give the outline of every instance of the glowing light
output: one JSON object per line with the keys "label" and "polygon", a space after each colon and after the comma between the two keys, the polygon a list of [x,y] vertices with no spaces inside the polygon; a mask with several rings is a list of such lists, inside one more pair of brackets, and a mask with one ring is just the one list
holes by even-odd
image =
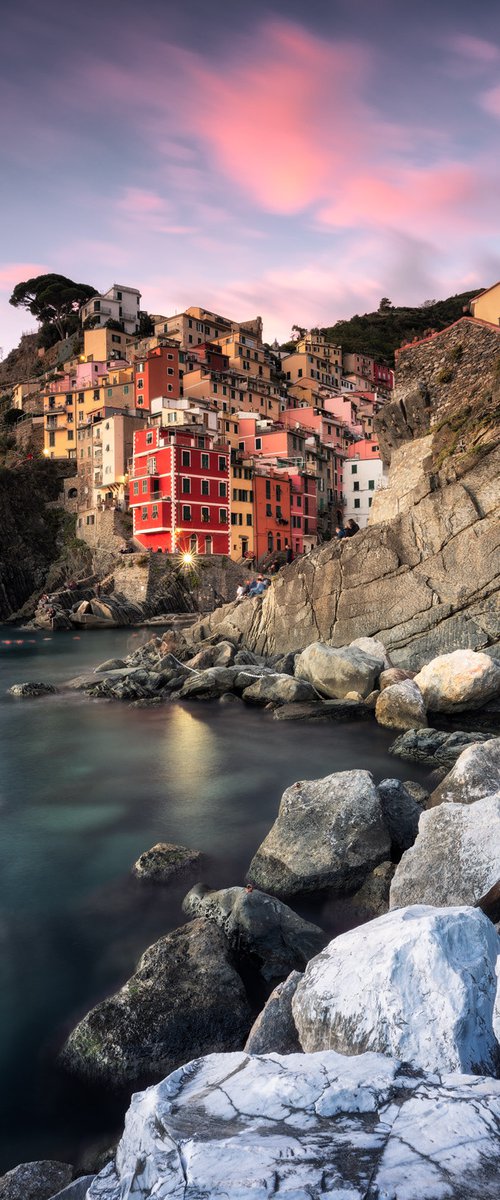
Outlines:
{"label": "glowing light", "polygon": [[192,553],[187,552],[182,555],[182,560],[183,564],[188,565],[192,565],[194,561],[194,557]]}
{"label": "glowing light", "polygon": [[48,448],[44,448],[42,452],[45,457],[49,457],[50,453],[50,452]]}

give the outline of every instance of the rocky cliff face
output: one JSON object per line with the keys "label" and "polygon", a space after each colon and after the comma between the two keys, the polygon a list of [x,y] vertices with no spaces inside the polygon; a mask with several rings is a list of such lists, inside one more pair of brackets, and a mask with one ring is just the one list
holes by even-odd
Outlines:
{"label": "rocky cliff face", "polygon": [[401,353],[395,399],[382,410],[378,429],[385,456],[391,459],[388,487],[375,495],[370,526],[349,541],[329,542],[282,571],[262,600],[250,600],[221,609],[195,627],[195,636],[202,637],[217,630],[223,636],[232,636],[259,652],[271,653],[299,649],[318,639],[340,647],[363,635],[376,636],[386,645],[395,664],[415,669],[440,652],[467,647],[477,649],[499,645],[500,523],[500,330],[466,318],[442,333]]}

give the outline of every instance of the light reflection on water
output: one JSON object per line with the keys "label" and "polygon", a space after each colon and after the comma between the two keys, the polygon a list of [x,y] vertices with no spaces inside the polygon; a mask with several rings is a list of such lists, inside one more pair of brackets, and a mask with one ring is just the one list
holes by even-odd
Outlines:
{"label": "light reflection on water", "polygon": [[[128,873],[140,852],[162,839],[201,849],[206,856],[203,877],[215,887],[242,882],[251,857],[273,821],[283,789],[294,781],[356,766],[372,769],[376,777],[424,778],[424,773],[387,756],[390,735],[370,724],[310,726],[274,722],[267,714],[238,705],[169,706],[147,710],[89,701],[74,693],[33,700],[14,700],[4,695],[11,683],[33,678],[58,683],[108,658],[123,656],[149,637],[149,631],[117,631],[56,635],[51,641],[6,630],[0,637],[0,940],[3,985],[0,991],[0,1065],[4,1111],[0,1115],[0,1169],[37,1157],[74,1158],[82,1139],[111,1125],[107,1102],[89,1107],[79,1090],[52,1070],[53,1052],[65,1028],[91,1005],[125,979],[145,946],[183,921],[180,904],[189,884],[184,881],[167,890],[141,887]],[[333,933],[347,917],[325,899],[303,903],[301,910]]]}

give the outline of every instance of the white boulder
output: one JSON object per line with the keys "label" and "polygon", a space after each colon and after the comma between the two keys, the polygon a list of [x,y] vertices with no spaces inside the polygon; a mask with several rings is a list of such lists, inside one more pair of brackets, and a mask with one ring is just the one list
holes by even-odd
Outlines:
{"label": "white boulder", "polygon": [[430,796],[429,808],[444,803],[472,804],[500,789],[500,737],[484,742],[474,743],[462,751],[452,768]]}
{"label": "white boulder", "polygon": [[495,1074],[500,1064],[500,1049],[493,1033],[492,1021],[496,987],[495,968],[499,942],[494,926],[480,910],[472,908],[437,908],[417,906],[396,910],[334,939],[324,951],[310,961],[292,999],[292,1010],[301,1045],[306,1052],[332,1048],[346,1054],[359,1054],[371,1050],[393,1055],[423,1070]]}
{"label": "white boulder", "polygon": [[[416,841],[403,855],[396,869],[390,892],[390,908],[419,904],[442,906],[475,905],[482,901],[482,909],[494,916],[500,897],[500,790],[495,796],[487,797],[471,805],[444,803],[421,814]],[[487,904],[492,906],[491,914]]]}
{"label": "white boulder", "polygon": [[375,716],[378,723],[384,727],[402,730],[427,727],[426,709],[421,691],[413,680],[407,679],[387,687],[380,692],[375,705]]}
{"label": "white boulder", "polygon": [[367,1053],[349,1060],[329,1050],[321,1054],[249,1057],[243,1053],[210,1056],[187,1064],[156,1086],[133,1096],[115,1159],[91,1183],[87,1200],[209,1200],[267,1200],[278,1195],[287,1200],[398,1200],[498,1200],[498,1157],[500,1149],[500,1081],[467,1076],[425,1079],[382,1056]]}
{"label": "white boulder", "polygon": [[366,697],[373,691],[375,682],[383,667],[383,660],[367,653],[355,646],[336,648],[321,642],[316,642],[308,646],[297,658],[295,664],[295,677],[309,682],[323,697],[342,699],[350,692],[356,692],[362,697]]}
{"label": "white boulder", "polygon": [[415,682],[422,692],[427,709],[432,711],[453,712],[479,708],[500,694],[500,665],[487,654],[469,649],[461,649],[432,659],[415,677]]}

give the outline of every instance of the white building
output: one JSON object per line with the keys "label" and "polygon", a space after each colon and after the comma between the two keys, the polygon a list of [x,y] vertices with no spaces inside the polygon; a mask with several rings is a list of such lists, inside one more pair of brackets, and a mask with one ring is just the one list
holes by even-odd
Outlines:
{"label": "white building", "polygon": [[345,459],[343,475],[345,500],[344,523],[351,518],[357,523],[360,528],[366,528],[374,495],[377,489],[384,484],[383,467],[382,459],[374,454],[372,459],[359,456],[355,453]]}
{"label": "white building", "polygon": [[79,312],[83,324],[89,317],[93,318],[93,327],[103,327],[108,320],[113,320],[121,323],[125,332],[129,335],[137,333],[139,329],[139,316],[141,293],[137,289],[115,284],[105,294],[97,294],[86,303]]}

